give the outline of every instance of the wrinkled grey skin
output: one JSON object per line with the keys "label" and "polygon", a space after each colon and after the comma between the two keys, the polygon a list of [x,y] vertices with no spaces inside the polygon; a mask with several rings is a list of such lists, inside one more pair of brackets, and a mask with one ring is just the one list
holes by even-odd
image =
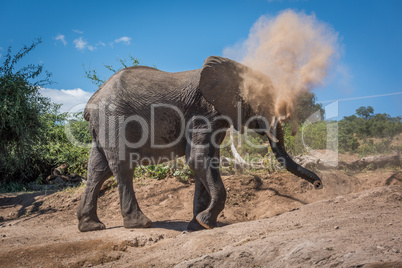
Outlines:
{"label": "wrinkled grey skin", "polygon": [[[133,188],[132,180],[135,166],[130,166],[129,153],[139,153],[141,158],[185,156],[188,164],[195,172],[195,190],[193,208],[193,218],[188,225],[188,230],[197,230],[216,227],[218,214],[225,208],[226,192],[217,165],[209,165],[212,159],[219,159],[219,149],[212,145],[212,138],[218,145],[223,141],[226,131],[230,126],[227,120],[216,119],[224,115],[232,119],[234,127],[240,131],[247,119],[257,114],[257,110],[244,101],[239,92],[242,73],[246,71],[250,73],[255,72],[243,65],[228,59],[213,56],[206,59],[203,68],[179,73],[169,73],[146,67],[130,67],[118,72],[102,85],[89,101],[83,115],[89,122],[93,143],[88,166],[88,177],[86,189],[77,211],[80,232],[105,229],[105,225],[101,223],[97,215],[97,199],[102,183],[112,175],[117,179],[121,210],[125,228],[144,228],[153,226],[151,220],[146,217],[138,205]],[[183,113],[185,121],[190,126],[185,131],[193,145],[187,142],[185,136],[174,145],[167,148],[152,148],[149,139],[139,148],[125,148],[125,161],[121,160],[121,153],[113,143],[118,144],[124,134],[130,142],[138,142],[144,133],[139,124],[128,124],[125,132],[117,132],[119,118],[126,118],[133,115],[140,115],[150,126],[151,116],[151,105],[160,103],[174,105]],[[150,129],[149,133],[155,137],[155,144],[168,144],[180,137],[180,118],[177,112],[167,108],[159,108],[155,118],[155,129]],[[314,184],[317,188],[321,187],[319,178],[312,172],[303,168],[290,159],[284,148],[282,131],[279,124],[274,133],[279,142],[269,140],[274,154],[289,171]],[[263,123],[257,121],[248,126],[256,128],[257,132],[264,136]],[[207,118],[213,126],[207,131],[198,131],[206,128],[206,121],[193,118],[200,115]],[[255,76],[263,82],[270,83],[269,79],[256,72]],[[238,101],[242,104],[241,115],[237,111]],[[272,104],[272,96],[266,96],[267,103]],[[103,118],[100,107],[107,107]],[[111,133],[119,133],[115,140]],[[205,145],[202,149],[194,145]]]}

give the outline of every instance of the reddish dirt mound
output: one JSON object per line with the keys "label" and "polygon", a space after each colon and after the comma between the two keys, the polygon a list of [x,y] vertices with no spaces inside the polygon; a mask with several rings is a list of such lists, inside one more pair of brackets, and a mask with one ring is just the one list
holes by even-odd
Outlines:
{"label": "reddish dirt mound", "polygon": [[402,245],[402,225],[401,221],[402,209],[402,173],[390,170],[378,170],[357,174],[346,174],[340,171],[325,171],[320,174],[323,179],[324,189],[315,191],[311,185],[288,173],[277,173],[264,177],[252,175],[238,175],[223,177],[228,194],[227,205],[219,218],[220,228],[192,233],[183,232],[192,216],[192,202],[194,185],[181,183],[174,179],[157,180],[140,180],[135,183],[136,195],[145,214],[154,221],[154,229],[123,229],[116,188],[111,187],[102,193],[99,202],[99,217],[106,224],[107,230],[85,233],[78,232],[75,213],[83,188],[65,190],[60,192],[43,192],[0,195],[0,237],[2,245],[0,249],[0,266],[7,267],[29,266],[52,267],[72,267],[101,265],[116,266],[148,266],[152,265],[194,267],[220,266],[244,267],[265,266],[269,267],[356,266],[378,262],[400,265]]}

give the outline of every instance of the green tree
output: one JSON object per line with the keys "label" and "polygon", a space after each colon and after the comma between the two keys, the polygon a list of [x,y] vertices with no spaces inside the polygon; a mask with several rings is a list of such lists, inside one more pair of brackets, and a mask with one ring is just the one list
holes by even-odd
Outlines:
{"label": "green tree", "polygon": [[[346,116],[341,120],[339,122],[339,150],[342,152],[358,152],[362,155],[377,153],[384,153],[392,150],[391,142],[394,136],[402,132],[402,117],[392,117],[387,114],[374,114],[374,109],[370,106],[366,107],[362,106],[356,110],[356,115]],[[375,143],[372,138],[381,138],[382,140]]]}
{"label": "green tree", "polygon": [[294,113],[294,118],[298,120],[300,122],[304,122],[311,116],[315,114],[319,116],[318,120],[322,120],[324,115],[325,111],[322,107],[322,104],[316,103],[317,100],[315,94],[311,92],[305,91],[301,93],[300,93],[298,97],[297,98],[297,104]]}
{"label": "green tree", "polygon": [[362,106],[356,110],[356,114],[360,117],[366,120],[368,120],[373,115],[374,111],[373,107],[369,106],[366,107]]}
{"label": "green tree", "polygon": [[49,99],[40,95],[40,87],[50,83],[50,73],[46,72],[42,79],[39,78],[43,71],[43,66],[30,64],[17,70],[16,68],[21,59],[33,50],[42,40],[36,38],[30,46],[25,46],[14,55],[13,54],[10,46],[0,69],[0,177],[2,181],[19,180],[25,180],[30,177],[34,168],[37,151],[33,150],[34,145],[43,142],[43,129],[44,125],[41,118],[43,114],[47,113],[51,104]]}
{"label": "green tree", "polygon": [[356,150],[360,145],[357,138],[355,137],[355,133],[359,124],[359,123],[363,123],[358,119],[362,119],[355,116],[349,116],[351,117],[346,117],[342,120],[339,121],[338,126],[339,133],[338,140],[338,147],[339,151],[343,153],[348,152],[355,152]]}
{"label": "green tree", "polygon": [[[116,68],[111,65],[103,64],[103,67],[112,72],[113,74],[124,68],[126,68],[130,66],[138,66],[140,65],[140,61],[136,58],[130,55],[128,60],[125,58],[118,58],[116,59],[119,64],[119,68]],[[84,77],[85,77],[91,80],[91,82],[98,86],[101,86],[106,80],[106,78],[100,78],[96,69],[93,68],[92,69],[90,65],[88,70],[83,65],[84,71]]]}

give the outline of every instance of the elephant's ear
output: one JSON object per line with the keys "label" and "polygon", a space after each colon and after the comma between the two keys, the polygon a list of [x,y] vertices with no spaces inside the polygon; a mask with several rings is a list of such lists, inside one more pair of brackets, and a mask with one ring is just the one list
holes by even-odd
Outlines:
{"label": "elephant's ear", "polygon": [[230,117],[236,130],[241,130],[241,125],[243,122],[244,111],[242,111],[243,107],[238,107],[244,104],[240,92],[240,85],[242,81],[240,74],[245,66],[229,59],[215,56],[210,56],[205,61],[201,72],[200,83],[200,89],[205,99],[213,105],[217,111],[226,116]]}

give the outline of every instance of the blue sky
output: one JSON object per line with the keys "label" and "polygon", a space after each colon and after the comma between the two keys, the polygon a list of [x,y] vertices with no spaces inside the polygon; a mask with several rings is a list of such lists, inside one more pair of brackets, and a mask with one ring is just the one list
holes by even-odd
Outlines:
{"label": "blue sky", "polygon": [[[10,45],[15,52],[25,44],[30,44],[34,38],[41,37],[44,42],[24,59],[22,63],[40,63],[53,74],[52,79],[55,83],[42,92],[54,101],[64,103],[63,111],[67,111],[76,104],[85,102],[97,87],[84,77],[83,66],[96,68],[101,76],[107,78],[112,74],[103,68],[101,64],[116,64],[116,57],[125,58],[131,55],[139,58],[144,65],[153,65],[164,71],[174,72],[200,68],[205,58],[211,55],[222,55],[225,48],[230,47],[246,39],[253,24],[261,15],[274,16],[284,9],[290,9],[316,15],[317,19],[331,25],[339,35],[341,46],[340,60],[333,66],[324,86],[315,89],[318,100],[322,102],[339,99],[339,116],[353,114],[358,107],[372,105],[376,113],[387,113],[393,116],[401,115],[402,94],[402,1],[396,0],[374,1],[315,0],[303,1],[270,0],[198,1],[42,1],[7,1],[1,0],[0,54],[5,55]],[[374,95],[378,97],[361,98]]]}

